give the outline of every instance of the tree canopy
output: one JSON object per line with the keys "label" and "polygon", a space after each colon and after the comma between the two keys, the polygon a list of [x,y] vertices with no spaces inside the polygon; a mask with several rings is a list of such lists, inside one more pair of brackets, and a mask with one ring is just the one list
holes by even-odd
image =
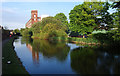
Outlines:
{"label": "tree canopy", "polygon": [[63,14],[65,13],[59,13],[54,16],[54,17],[62,22],[63,25],[67,25],[68,24],[67,17]]}
{"label": "tree canopy", "polygon": [[[102,24],[102,22],[107,24],[111,24],[112,17],[111,16],[108,12],[108,11],[110,4],[107,2],[85,2],[82,4],[80,4],[74,7],[73,10],[71,10],[69,14],[70,22],[70,30],[78,32],[84,34],[88,32],[92,32],[94,29],[92,29],[100,25],[101,22]],[[101,18],[100,20],[98,17],[99,15]]]}

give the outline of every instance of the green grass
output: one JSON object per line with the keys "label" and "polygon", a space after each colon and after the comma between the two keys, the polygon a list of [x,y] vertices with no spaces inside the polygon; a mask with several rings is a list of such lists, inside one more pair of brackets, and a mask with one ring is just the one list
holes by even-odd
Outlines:
{"label": "green grass", "polygon": [[89,44],[93,43],[94,44],[98,44],[100,42],[98,40],[91,38],[83,38],[71,37],[53,37],[49,39],[52,40],[65,41],[71,42],[82,43]]}
{"label": "green grass", "polygon": [[[15,51],[14,50],[13,44],[14,38],[10,40],[6,43],[4,45],[2,48],[2,74],[4,75],[8,74],[6,75],[11,74],[22,74],[29,75],[27,71],[25,69],[17,56]],[[9,61],[11,61],[11,64],[6,63]]]}

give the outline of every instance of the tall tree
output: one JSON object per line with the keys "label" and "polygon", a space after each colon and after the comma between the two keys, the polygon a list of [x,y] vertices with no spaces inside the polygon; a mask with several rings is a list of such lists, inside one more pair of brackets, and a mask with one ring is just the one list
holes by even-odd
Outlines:
{"label": "tall tree", "polygon": [[74,31],[79,32],[84,34],[88,32],[92,32],[94,27],[97,26],[96,23],[96,18],[99,14],[100,16],[100,13],[103,8],[102,4],[104,3],[101,2],[84,2],[83,4],[75,6],[73,9],[69,14],[70,16],[69,15],[70,21],[70,26],[69,26],[72,31]]}
{"label": "tall tree", "polygon": [[[84,2],[83,4],[75,6],[71,12],[69,13],[70,17],[69,15],[70,21],[70,26],[69,26],[72,31],[76,31],[85,34],[83,33],[92,32],[93,30],[93,28],[100,25],[100,23],[103,23],[111,25],[112,24],[111,19],[112,21],[112,17],[108,11],[110,6],[111,5],[107,2]],[[101,19],[98,18],[100,15]]]}
{"label": "tall tree", "polygon": [[68,28],[68,22],[67,18],[64,13],[59,13],[54,16],[54,17],[62,22],[63,27],[64,25],[65,30],[69,29]]}
{"label": "tall tree", "polygon": [[68,23],[67,18],[64,13],[59,13],[54,16],[54,17],[59,20],[64,24]]}
{"label": "tall tree", "polygon": [[117,40],[120,41],[120,0],[119,2],[115,2],[112,4],[113,8],[116,8],[116,12],[114,14],[113,12],[114,20],[113,18],[114,26],[115,28],[116,26],[117,30],[116,29],[113,37],[116,41]]}

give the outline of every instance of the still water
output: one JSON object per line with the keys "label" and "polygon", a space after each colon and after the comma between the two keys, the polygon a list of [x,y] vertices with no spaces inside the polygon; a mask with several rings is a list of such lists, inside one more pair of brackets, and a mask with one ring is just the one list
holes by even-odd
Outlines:
{"label": "still water", "polygon": [[14,41],[14,44],[15,50],[23,65],[27,71],[31,74],[120,74],[120,55],[115,49],[115,53],[114,51],[113,53],[114,49],[111,51],[112,50],[107,48],[95,46],[89,46],[91,47],[80,45],[81,44],[77,45],[72,43],[56,41],[49,41],[45,40],[33,39],[20,37]]}

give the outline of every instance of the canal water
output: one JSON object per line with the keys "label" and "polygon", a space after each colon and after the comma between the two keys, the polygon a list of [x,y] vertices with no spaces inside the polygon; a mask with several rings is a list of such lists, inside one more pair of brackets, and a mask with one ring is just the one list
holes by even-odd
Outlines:
{"label": "canal water", "polygon": [[96,46],[87,46],[79,44],[75,44],[67,42],[54,41],[50,41],[37,39],[33,39],[29,38],[19,37],[19,38],[15,40],[13,44],[14,44],[15,50],[23,65],[27,71],[31,74],[120,74],[120,55],[117,51],[117,50],[107,48]]}

